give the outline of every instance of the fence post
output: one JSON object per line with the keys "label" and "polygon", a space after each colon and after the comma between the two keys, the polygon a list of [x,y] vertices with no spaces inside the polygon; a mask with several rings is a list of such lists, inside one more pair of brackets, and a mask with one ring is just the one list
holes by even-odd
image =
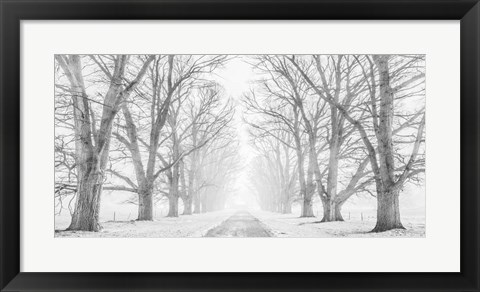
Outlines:
{"label": "fence post", "polygon": [[113,217],[113,221],[116,221],[116,212],[114,211]]}
{"label": "fence post", "polygon": [[361,214],[361,221],[363,221],[363,211]]}

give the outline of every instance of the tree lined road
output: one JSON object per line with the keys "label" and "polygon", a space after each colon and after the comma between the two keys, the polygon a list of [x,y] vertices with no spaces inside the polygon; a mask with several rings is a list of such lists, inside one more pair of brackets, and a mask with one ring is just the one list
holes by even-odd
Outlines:
{"label": "tree lined road", "polygon": [[[100,231],[102,191],[119,191],[132,193],[124,202],[136,204],[138,210],[132,212],[138,221],[154,221],[155,202],[168,209],[167,218],[224,210],[232,200],[253,202],[252,196],[262,211],[284,214],[292,213],[292,204],[300,208],[300,218],[315,217],[314,210],[322,210],[321,222],[343,221],[342,208],[352,197],[367,193],[376,197],[376,224],[372,231],[381,232],[403,228],[399,196],[407,187],[416,192],[424,192],[425,150],[425,55],[291,55],[158,55],[55,55],[55,214],[60,214],[67,205],[73,209],[69,231]],[[209,232],[207,236],[234,237],[250,236],[260,237],[277,235],[277,230],[261,213],[239,212]],[[235,85],[228,81],[233,72],[245,72]],[[213,224],[200,230],[200,237]],[[183,204],[183,214],[178,212]]]}
{"label": "tree lined road", "polygon": [[205,237],[273,237],[272,233],[264,227],[258,219],[246,211],[239,211],[232,216],[224,222],[218,226],[208,231]]}

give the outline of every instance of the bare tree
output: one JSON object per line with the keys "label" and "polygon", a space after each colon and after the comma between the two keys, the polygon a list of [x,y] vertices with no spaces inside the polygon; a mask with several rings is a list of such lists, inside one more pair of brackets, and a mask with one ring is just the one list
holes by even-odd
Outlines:
{"label": "bare tree", "polygon": [[[206,147],[217,139],[221,139],[225,136],[223,132],[227,129],[234,116],[234,109],[233,104],[229,101],[223,103],[224,95],[223,90],[217,84],[213,83],[197,89],[193,92],[192,97],[187,102],[185,106],[185,114],[188,118],[189,124],[186,130],[185,143],[188,148],[193,150],[190,155],[182,159],[183,175],[183,181],[188,175],[188,184],[185,183],[184,192],[180,193],[184,204],[184,215],[192,214],[192,207],[193,201],[198,199],[198,184],[196,177],[199,170],[199,149]],[[188,164],[183,163],[188,158]],[[186,165],[187,170],[185,173],[185,166]]]}
{"label": "bare tree", "polygon": [[63,135],[59,135],[55,137],[55,189],[56,215],[59,215],[65,207],[64,203],[66,199],[68,201],[67,206],[68,210],[72,213],[72,202],[75,198],[77,190],[77,181],[75,157],[74,152],[69,149],[74,149],[68,144],[73,144],[74,140],[70,137]]}
{"label": "bare tree", "polygon": [[[157,56],[149,72],[144,85],[141,90],[137,90],[135,99],[144,101],[143,108],[136,102],[124,103],[122,108],[124,124],[119,126],[119,130],[113,133],[116,138],[127,147],[132,158],[136,179],[136,183],[131,178],[111,169],[111,173],[122,180],[127,186],[116,186],[111,189],[130,190],[138,194],[138,220],[153,220],[153,194],[155,182],[162,173],[172,173],[171,167],[174,173],[178,173],[179,163],[187,153],[180,153],[175,140],[175,150],[172,160],[167,162],[168,158],[164,158],[158,148],[170,137],[176,137],[176,132],[161,138],[164,127],[171,113],[172,104],[180,102],[196,84],[201,76],[212,72],[225,61],[225,56],[179,56],[169,55],[167,56]],[[146,154],[142,156],[142,149],[145,149]],[[177,184],[176,177],[173,183]],[[143,119],[147,123],[142,123]]]}
{"label": "bare tree", "polygon": [[298,174],[294,151],[290,145],[293,141],[291,133],[284,131],[276,131],[275,136],[279,139],[265,139],[265,133],[253,133],[254,140],[253,143],[259,154],[255,159],[252,166],[253,171],[250,178],[253,183],[262,209],[270,211],[285,213],[291,213],[292,204],[296,197],[295,191]]}
{"label": "bare tree", "polygon": [[[315,190],[323,194],[325,190],[321,180],[323,175],[318,162],[318,154],[326,149],[326,142],[319,145],[319,139],[322,130],[325,130],[327,117],[325,103],[318,99],[314,100],[300,74],[291,68],[292,67],[285,56],[272,56],[268,55],[259,57],[255,67],[268,77],[261,81],[268,102],[261,104],[257,101],[257,96],[252,95],[246,99],[247,107],[254,112],[269,116],[286,126],[293,135],[296,147],[298,166],[298,174],[301,196],[303,200],[301,217],[313,217],[312,201]],[[304,150],[305,146],[300,136],[300,132],[306,133],[306,151]],[[306,174],[305,171],[305,151],[308,156]]]}
{"label": "bare tree", "polygon": [[108,77],[110,82],[102,103],[102,112],[98,127],[96,118],[91,106],[92,99],[88,96],[82,72],[82,55],[56,55],[55,59],[63,70],[69,82],[73,106],[75,130],[75,154],[77,169],[77,196],[75,208],[69,230],[77,230],[96,231],[100,230],[99,217],[100,198],[104,180],[104,174],[107,162],[113,121],[122,103],[131,93],[144,76],[148,66],[152,62],[154,57],[150,56],[144,63],[133,80],[127,83],[124,81],[126,67],[129,59],[128,55],[120,55],[112,57],[113,71],[106,66],[100,67]]}
{"label": "bare tree", "polygon": [[[55,74],[55,152],[55,214],[60,215],[63,209],[67,209],[73,214],[72,203],[76,196],[77,178],[76,172],[75,149],[75,144],[72,103],[68,86],[62,86],[59,81],[61,80],[60,74]],[[56,64],[56,73],[60,70],[59,64]]]}
{"label": "bare tree", "polygon": [[199,205],[196,211],[202,213],[219,210],[223,209],[226,201],[230,194],[235,192],[235,186],[238,173],[243,167],[242,163],[239,159],[238,152],[238,141],[235,140],[231,130],[225,131],[207,147],[202,148],[200,154],[201,158],[199,169],[197,176],[197,199],[194,203]]}
{"label": "bare tree", "polygon": [[[317,189],[323,205],[323,215],[322,222],[337,221],[343,221],[341,210],[342,205],[354,194],[365,189],[369,185],[370,180],[364,180],[368,173],[367,168],[368,162],[367,155],[357,146],[361,138],[354,135],[354,126],[345,123],[345,119],[334,105],[328,104],[330,112],[327,130],[325,134],[325,139],[328,145],[328,155],[326,173],[327,171],[326,187]],[[306,75],[309,74],[309,81],[315,80],[322,92],[337,103],[342,105],[345,109],[355,112],[356,110],[352,105],[353,97],[365,90],[365,79],[355,70],[357,65],[353,56],[335,55],[322,56],[321,55],[288,58]],[[343,168],[351,168],[350,164],[358,166],[353,173],[342,178],[345,182],[345,189],[338,191],[339,179],[339,163],[343,159]],[[324,100],[316,93],[318,99]],[[322,177],[318,176],[321,181]],[[318,168],[317,173],[320,173]]]}
{"label": "bare tree", "polygon": [[222,105],[221,102],[223,93],[219,86],[213,83],[209,83],[196,88],[191,88],[174,101],[171,107],[168,122],[172,132],[170,136],[171,154],[172,160],[180,162],[167,171],[167,176],[170,183],[169,197],[169,212],[167,216],[174,217],[178,216],[178,199],[182,198],[184,205],[184,214],[192,214],[191,208],[194,197],[195,183],[194,172],[189,177],[189,188],[184,188],[185,192],[180,192],[180,185],[182,177],[181,167],[185,168],[184,159],[188,156],[193,154],[194,162],[188,166],[190,168],[195,167],[192,172],[197,171],[197,152],[202,148],[208,145],[212,140],[217,139],[219,135],[228,125],[232,119],[233,115],[233,107],[229,104]]}
{"label": "bare tree", "polygon": [[[325,91],[309,77],[309,75],[294,58],[290,58],[291,63],[296,67],[305,79],[321,98],[336,108],[341,115],[356,128],[366,148],[375,183],[377,196],[377,223],[373,231],[379,232],[397,228],[404,228],[401,222],[399,203],[399,194],[406,181],[424,170],[423,164],[425,160],[417,158],[421,147],[425,121],[424,108],[416,109],[414,113],[407,116],[403,115],[396,116],[401,122],[398,128],[394,130],[395,112],[395,100],[399,101],[407,97],[424,97],[423,81],[425,76],[422,56],[398,56],[394,58],[389,55],[376,55],[372,56],[365,56],[363,61],[360,61],[365,79],[365,94],[357,93],[355,97],[360,100],[364,110],[370,114],[371,130],[364,125],[362,117],[357,117],[346,107],[337,101],[329,92]],[[395,168],[395,153],[393,136],[408,128],[416,124],[416,134],[414,134],[413,146],[409,157],[402,167]],[[390,64],[394,64],[394,72],[391,72]],[[373,135],[369,134],[369,130],[373,131]],[[362,63],[370,63],[368,66]],[[364,70],[369,67],[369,71]]]}

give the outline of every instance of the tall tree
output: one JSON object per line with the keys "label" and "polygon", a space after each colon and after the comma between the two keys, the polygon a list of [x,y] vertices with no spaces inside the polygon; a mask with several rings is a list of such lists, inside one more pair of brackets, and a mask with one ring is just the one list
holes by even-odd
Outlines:
{"label": "tall tree", "polygon": [[[130,190],[138,194],[138,220],[153,220],[153,201],[155,182],[162,174],[178,173],[180,160],[188,153],[182,153],[176,148],[173,159],[169,161],[163,157],[159,151],[159,147],[170,137],[178,134],[174,132],[161,140],[163,132],[166,132],[165,125],[171,112],[172,104],[181,99],[195,86],[201,76],[212,72],[225,61],[225,56],[194,56],[190,55],[182,56],[169,55],[163,56],[158,55],[148,73],[143,90],[136,90],[136,101],[143,98],[144,104],[142,108],[138,102],[124,103],[122,107],[124,124],[119,127],[119,131],[114,132],[115,137],[129,150],[135,172],[136,182],[118,171],[111,169],[111,173],[125,182],[129,186],[117,186],[117,190]],[[141,123],[144,119],[148,123]]]}
{"label": "tall tree", "polygon": [[[301,196],[303,200],[301,217],[313,217],[313,196],[317,188],[320,193],[324,193],[324,187],[322,181],[323,173],[318,162],[318,154],[325,150],[327,144],[319,139],[321,132],[325,130],[327,117],[325,103],[318,99],[313,99],[301,75],[293,69],[285,56],[276,56],[266,55],[258,57],[255,68],[267,76],[260,81],[264,91],[263,95],[268,101],[262,104],[257,101],[257,96],[252,96],[247,99],[248,107],[256,112],[269,116],[285,125],[293,135],[295,143],[298,165],[298,176]],[[306,148],[302,140],[300,133],[306,133]]]}
{"label": "tall tree", "polygon": [[[322,202],[323,214],[322,222],[343,221],[341,210],[342,206],[352,195],[366,187],[370,181],[361,181],[369,173],[367,170],[368,160],[362,151],[356,151],[360,139],[354,136],[353,126],[345,123],[345,119],[332,104],[329,104],[329,115],[328,130],[325,135],[328,145],[328,153],[326,187],[317,189]],[[325,56],[316,55],[304,58],[303,72],[309,72],[308,67],[313,67],[312,73],[318,73],[317,84],[321,91],[332,100],[341,105],[347,110],[352,110],[353,97],[364,89],[365,79],[356,77],[356,63],[352,56],[336,55],[329,55]],[[346,182],[347,187],[343,190],[339,190],[339,164],[342,159],[352,160],[351,164],[358,166],[352,175],[343,178]],[[348,167],[344,162],[343,168]],[[291,61],[296,62],[292,56]],[[312,76],[309,81],[316,77]]]}
{"label": "tall tree", "polygon": [[238,142],[233,137],[231,131],[224,131],[221,136],[216,139],[207,147],[201,149],[202,160],[198,178],[197,180],[199,184],[198,193],[198,197],[200,208],[200,212],[202,213],[220,210],[224,208],[227,199],[235,190],[236,180],[238,176],[238,171],[242,168],[242,164],[239,159],[238,150]]}
{"label": "tall tree", "polygon": [[[197,88],[192,88],[180,97],[175,100],[171,107],[168,122],[172,132],[170,136],[171,154],[173,161],[181,161],[166,172],[170,184],[170,188],[168,197],[170,203],[168,216],[174,217],[178,216],[178,201],[180,197],[184,201],[184,214],[192,214],[192,204],[195,194],[195,183],[194,172],[189,179],[189,186],[185,184],[183,193],[180,189],[181,185],[183,179],[181,175],[185,175],[185,159],[189,158],[192,162],[188,167],[197,167],[197,161],[193,162],[193,160],[198,158],[197,152],[216,139],[222,136],[221,133],[227,127],[231,121],[233,116],[233,108],[230,103],[221,104],[224,98],[222,89],[215,83],[206,83]],[[192,172],[199,170],[193,169]]]}
{"label": "tall tree", "polygon": [[109,86],[102,103],[102,112],[98,129],[93,109],[86,90],[82,68],[82,55],[56,55],[55,59],[63,70],[69,82],[74,114],[75,144],[75,155],[77,170],[77,196],[75,208],[69,230],[97,231],[100,229],[99,218],[100,201],[104,179],[104,175],[108,159],[109,150],[113,121],[122,103],[133,91],[144,76],[148,66],[153,60],[153,56],[148,57],[133,80],[126,83],[124,79],[129,56],[125,55],[118,55],[113,57],[113,72],[106,66],[101,67],[109,80]]}
{"label": "tall tree", "polygon": [[[422,87],[420,81],[424,80],[425,73],[423,71],[424,66],[417,66],[423,62],[423,56],[400,56],[396,58],[395,63],[396,86],[392,86],[392,75],[390,71],[390,63],[393,57],[389,55],[375,55],[365,57],[366,62],[370,62],[370,76],[374,75],[370,83],[365,83],[368,91],[369,100],[363,103],[368,105],[367,111],[371,113],[372,128],[374,133],[373,138],[360,119],[355,117],[351,111],[324,91],[309,77],[307,73],[294,58],[289,58],[293,65],[297,68],[304,78],[322,99],[334,106],[343,117],[356,128],[366,148],[375,183],[377,196],[377,223],[372,232],[380,232],[397,228],[404,228],[401,222],[399,203],[399,194],[406,181],[424,170],[422,166],[422,159],[417,160],[418,155],[422,141],[425,122],[424,107],[408,117],[401,117],[404,122],[395,130],[393,126],[395,114],[395,94],[399,95],[398,100],[407,96],[423,96],[424,88],[416,89],[411,86]],[[395,168],[395,153],[393,139],[393,135],[412,125],[416,125],[416,132],[414,136],[413,147],[406,163],[401,168]],[[399,94],[403,89],[407,93]],[[376,137],[376,148],[374,141]]]}
{"label": "tall tree", "polygon": [[288,131],[271,131],[278,139],[274,138],[267,139],[264,132],[258,131],[252,134],[254,141],[252,142],[259,154],[252,163],[251,167],[253,171],[250,178],[260,203],[260,207],[265,210],[283,213],[291,213],[292,202],[296,199],[295,192],[297,176],[298,176],[294,152],[290,145],[293,141],[292,136]]}
{"label": "tall tree", "polygon": [[[190,215],[193,211],[192,207],[195,200],[198,200],[198,188],[202,186],[198,184],[197,177],[197,173],[201,167],[200,162],[199,151],[203,148],[207,148],[216,140],[225,138],[225,132],[228,128],[234,116],[234,107],[230,100],[225,98],[224,90],[215,82],[210,84],[206,84],[197,89],[192,91],[190,98],[186,101],[184,108],[184,115],[188,124],[184,131],[185,131],[183,144],[192,151],[188,156],[184,157],[181,172],[185,181],[184,192],[181,193],[181,197],[184,204],[184,215]],[[185,177],[188,176],[188,185]],[[188,163],[184,162],[188,159]]]}

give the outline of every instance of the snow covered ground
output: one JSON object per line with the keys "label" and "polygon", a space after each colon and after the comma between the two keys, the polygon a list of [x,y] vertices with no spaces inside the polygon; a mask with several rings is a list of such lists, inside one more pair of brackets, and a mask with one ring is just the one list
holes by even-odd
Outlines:
{"label": "snow covered ground", "polygon": [[262,211],[251,211],[251,214],[259,219],[262,223],[267,228],[277,237],[290,237],[294,238],[303,237],[397,237],[425,237],[425,217],[413,216],[408,216],[402,217],[403,225],[407,228],[404,230],[395,230],[379,233],[369,233],[375,226],[375,217],[365,215],[363,221],[359,218],[354,218],[341,222],[333,222],[319,223],[322,217],[300,218],[295,214],[281,214]]}
{"label": "snow covered ground", "polygon": [[[306,218],[299,218],[299,214],[283,214],[254,210],[247,211],[259,220],[259,224],[267,232],[275,237],[306,238],[351,237],[415,237],[425,237],[425,217],[415,212],[406,212],[402,217],[402,222],[406,228],[405,230],[395,230],[379,233],[369,233],[375,225],[375,214],[364,210],[360,213],[354,212],[345,212],[343,222],[334,222],[320,223],[321,216]],[[210,230],[220,225],[239,210],[225,210],[210,213],[181,216],[176,218],[158,217],[153,221],[117,220],[118,221],[105,220],[101,223],[103,228],[100,232],[59,231],[67,228],[70,221],[69,216],[57,217],[55,223],[56,230],[55,237],[114,237],[137,238],[151,237],[158,238],[203,237]]]}
{"label": "snow covered ground", "polygon": [[55,237],[107,237],[142,238],[146,237],[161,238],[196,237],[202,237],[211,229],[219,225],[235,213],[237,210],[227,210],[223,211],[213,212],[202,214],[197,214],[181,216],[176,218],[169,218],[167,217],[159,218],[154,221],[107,221],[101,223],[103,229],[99,232],[67,231],[58,231],[58,229],[65,229],[69,225],[64,223],[65,219],[61,220],[56,220],[56,228]]}

